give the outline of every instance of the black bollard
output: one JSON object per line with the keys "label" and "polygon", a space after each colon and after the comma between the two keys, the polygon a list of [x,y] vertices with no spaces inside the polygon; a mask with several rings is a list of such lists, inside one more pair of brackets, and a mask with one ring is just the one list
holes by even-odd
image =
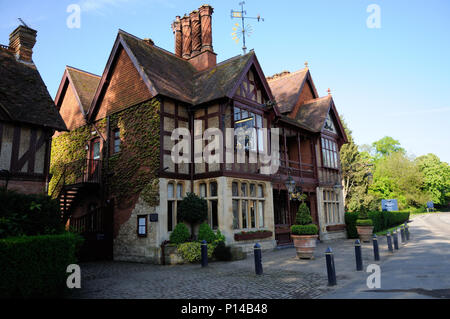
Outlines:
{"label": "black bollard", "polygon": [[362,257],[361,248],[361,244],[358,238],[355,242],[355,248],[356,266],[356,270],[358,271],[362,271],[363,269]]}
{"label": "black bollard", "polygon": [[386,236],[387,238],[387,243],[389,252],[393,253],[394,251],[393,252],[392,241],[391,234],[389,231]]}
{"label": "black bollard", "polygon": [[201,265],[202,267],[206,267],[208,265],[208,261],[207,244],[206,240],[203,240],[201,244]]}
{"label": "black bollard", "polygon": [[331,286],[335,286],[336,284],[336,275],[334,261],[334,256],[331,247],[328,247],[328,248],[325,253],[326,257],[326,263],[328,279],[328,285]]}
{"label": "black bollard", "polygon": [[395,229],[393,232],[394,247],[397,251],[399,249],[398,242],[398,235]]}
{"label": "black bollard", "polygon": [[375,261],[379,261],[380,260],[379,251],[377,236],[374,233],[373,238],[373,243],[374,255],[374,259]]}
{"label": "black bollard", "polygon": [[263,273],[262,262],[261,247],[259,243],[256,243],[254,246],[254,250],[255,268],[255,272],[257,275],[261,275]]}
{"label": "black bollard", "polygon": [[409,228],[408,224],[405,222],[405,232],[406,240],[409,241],[410,237]]}
{"label": "black bollard", "polygon": [[405,244],[406,239],[405,236],[404,226],[402,224],[401,229],[401,239],[403,244]]}

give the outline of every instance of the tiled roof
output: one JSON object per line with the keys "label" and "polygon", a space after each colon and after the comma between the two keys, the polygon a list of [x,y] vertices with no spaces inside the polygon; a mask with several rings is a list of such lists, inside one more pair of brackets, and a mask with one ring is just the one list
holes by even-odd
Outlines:
{"label": "tiled roof", "polygon": [[281,113],[291,112],[297,101],[303,84],[306,79],[308,69],[307,68],[291,73],[284,73],[280,76],[276,76],[267,79],[271,90],[273,94],[278,106]]}
{"label": "tiled roof", "polygon": [[171,53],[156,46],[147,44],[145,41],[120,30],[119,33],[122,37],[154,87],[156,93],[180,100],[193,105],[196,105],[226,96],[235,85],[247,64],[254,53],[251,52],[243,56],[237,56],[218,64],[213,68],[199,72],[188,61],[178,57]]}
{"label": "tiled roof", "polygon": [[68,66],[66,68],[71,80],[74,87],[82,105],[84,111],[87,113],[97,88],[100,81],[100,76],[93,74]]}
{"label": "tiled roof", "polygon": [[66,126],[57,110],[51,97],[39,73],[34,64],[21,62],[17,61],[14,54],[4,49],[0,49],[0,108],[14,121],[49,127],[59,130],[67,130]]}
{"label": "tiled roof", "polygon": [[155,46],[147,44],[145,41],[125,32],[120,29],[119,34],[125,42],[149,79],[154,88],[156,93],[177,99],[188,103],[192,103],[194,89],[192,80],[196,70],[189,62],[180,58],[169,52]]}
{"label": "tiled roof", "polygon": [[240,55],[218,64],[213,68],[196,74],[194,77],[194,97],[193,104],[197,105],[202,103],[227,96],[234,87],[242,74],[243,71],[254,54],[253,50],[251,52],[245,55]]}
{"label": "tiled roof", "polygon": [[298,112],[296,116],[296,120],[301,124],[309,127],[316,132],[321,132],[325,121],[331,106],[332,98],[330,95],[325,97],[319,98],[304,102],[306,104],[301,105]]}

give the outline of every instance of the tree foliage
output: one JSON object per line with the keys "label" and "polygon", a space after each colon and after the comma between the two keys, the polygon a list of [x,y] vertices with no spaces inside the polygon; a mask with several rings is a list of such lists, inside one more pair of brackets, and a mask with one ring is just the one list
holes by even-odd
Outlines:
{"label": "tree foliage", "polygon": [[343,184],[343,194],[345,206],[348,211],[360,211],[366,208],[372,209],[375,204],[376,198],[368,193],[369,179],[371,172],[372,159],[368,152],[364,153],[359,151],[357,146],[354,141],[352,136],[352,132],[348,127],[343,119],[341,119],[349,142],[341,147],[340,155]]}
{"label": "tree foliage", "polygon": [[191,227],[191,235],[194,236],[194,229],[195,225],[206,220],[207,220],[207,201],[193,193],[187,193],[185,197],[179,202],[177,215],[178,221],[190,223]]}
{"label": "tree foliage", "polygon": [[397,152],[405,154],[407,152],[400,146],[400,142],[388,136],[386,136],[381,139],[377,141],[375,141],[372,145],[374,148],[376,152],[376,158],[385,157]]}
{"label": "tree foliage", "polygon": [[[343,192],[346,211],[353,212],[379,210],[381,199],[397,199],[400,209],[424,207],[427,201],[432,200],[435,204],[443,206],[448,204],[450,199],[450,165],[442,161],[434,154],[429,154],[415,159],[408,157],[405,149],[401,146],[399,141],[387,136],[369,145],[357,146],[353,139],[351,130],[347,127],[346,122],[342,120],[349,142],[342,146],[340,153],[343,184]],[[368,178],[372,175],[372,181]]]}
{"label": "tree foliage", "polygon": [[440,161],[439,157],[434,154],[426,154],[428,155],[421,156],[415,159],[415,163],[417,164],[419,169],[423,175],[424,181],[423,189],[430,194],[431,199],[435,204],[442,205],[446,205],[450,199],[450,167],[448,163],[442,162]]}

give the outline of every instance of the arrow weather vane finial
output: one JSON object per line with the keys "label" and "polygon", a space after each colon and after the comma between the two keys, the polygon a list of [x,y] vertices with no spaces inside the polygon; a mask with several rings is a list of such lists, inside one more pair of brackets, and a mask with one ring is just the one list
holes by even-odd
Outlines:
{"label": "arrow weather vane finial", "polygon": [[231,16],[232,20],[234,18],[241,19],[242,23],[242,27],[239,31],[238,29],[239,25],[237,22],[233,28],[233,32],[232,35],[237,44],[239,42],[239,38],[242,36],[243,43],[243,47],[242,48],[245,55],[247,50],[245,36],[251,36],[249,35],[253,32],[252,31],[251,25],[246,25],[245,23],[245,19],[255,19],[259,22],[260,20],[263,21],[265,20],[259,16],[261,15],[258,14],[257,17],[250,17],[246,16],[247,12],[244,9],[245,0],[239,3],[241,7],[241,11],[231,10]]}

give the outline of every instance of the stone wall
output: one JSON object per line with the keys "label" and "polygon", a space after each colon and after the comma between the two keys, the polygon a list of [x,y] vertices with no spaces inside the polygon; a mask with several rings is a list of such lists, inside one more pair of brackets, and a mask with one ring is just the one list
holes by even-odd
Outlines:
{"label": "stone wall", "polygon": [[[319,220],[319,233],[321,241],[325,241],[337,239],[346,238],[347,237],[346,230],[334,231],[327,231],[326,227],[330,225],[337,225],[335,224],[330,224],[326,222],[324,207],[323,191],[326,189],[322,187],[317,187],[316,191],[317,197],[317,205]],[[345,224],[345,213],[343,197],[342,190],[339,190],[338,199],[339,197],[339,218],[341,222],[338,224]]]}

